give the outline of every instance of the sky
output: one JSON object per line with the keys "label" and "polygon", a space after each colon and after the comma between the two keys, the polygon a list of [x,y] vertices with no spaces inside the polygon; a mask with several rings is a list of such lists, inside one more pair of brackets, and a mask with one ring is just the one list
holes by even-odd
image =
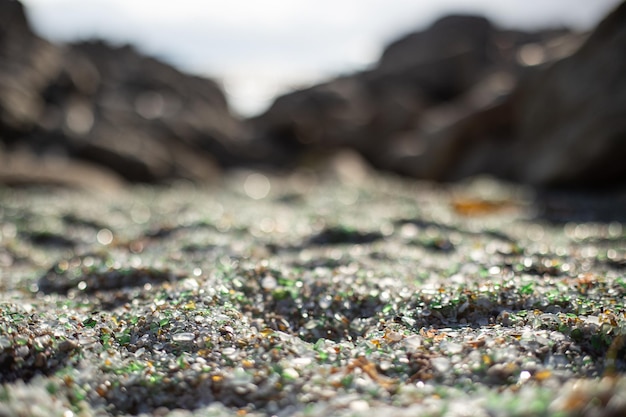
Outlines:
{"label": "sky", "polygon": [[312,84],[334,76],[363,69],[377,60],[386,44],[404,34],[425,28],[439,17],[451,13],[471,13],[485,15],[497,25],[506,28],[533,29],[562,26],[582,31],[591,29],[602,17],[618,4],[618,0],[316,0],[23,0],[35,30],[43,37],[58,43],[100,37],[115,44],[133,44],[141,51],[164,60],[187,72],[210,77],[222,83],[232,109],[243,116],[250,116],[263,111],[276,95]]}

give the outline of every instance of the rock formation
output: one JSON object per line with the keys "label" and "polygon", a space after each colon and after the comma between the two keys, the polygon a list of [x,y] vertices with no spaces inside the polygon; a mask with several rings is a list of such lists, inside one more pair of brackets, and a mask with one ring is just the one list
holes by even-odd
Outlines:
{"label": "rock formation", "polygon": [[544,186],[594,186],[625,182],[626,169],[621,161],[626,158],[626,85],[623,81],[626,67],[622,51],[626,50],[626,5],[622,5],[602,22],[580,49],[585,36],[557,30],[528,33],[496,29],[485,18],[468,16],[449,16],[438,21],[425,31],[411,34],[391,44],[384,52],[376,69],[340,78],[280,97],[266,113],[251,121],[261,141],[279,143],[283,153],[277,159],[287,161],[298,160],[293,156],[323,153],[345,147],[354,148],[376,167],[419,178],[447,181],[485,173],[516,181]]}
{"label": "rock formation", "polygon": [[560,29],[530,33],[497,28],[481,16],[447,16],[422,31],[412,33],[388,45],[373,68],[279,97],[265,113],[242,124],[229,110],[225,96],[214,81],[185,74],[156,59],[145,56],[129,46],[114,47],[99,41],[60,46],[43,40],[32,32],[21,4],[15,0],[0,0],[0,182],[29,182],[27,172],[37,172],[35,183],[48,175],[56,182],[63,182],[76,175],[47,171],[63,169],[111,185],[123,180],[153,182],[182,178],[201,181],[213,178],[220,169],[236,166],[262,166],[272,168],[296,168],[348,149],[378,168],[417,178],[449,182],[482,173],[541,186],[593,186],[624,183],[626,176],[626,93],[624,51],[626,47],[626,2],[609,15],[589,37]]}
{"label": "rock formation", "polygon": [[500,30],[494,27],[484,17],[466,16],[449,16],[441,19],[424,31],[411,34],[391,44],[383,53],[378,65],[371,70],[339,78],[311,88],[279,97],[266,113],[252,120],[251,124],[260,141],[278,144],[279,154],[276,159],[286,162],[297,160],[298,154],[322,153],[345,147],[356,149],[376,167],[397,171],[423,178],[446,179],[448,172],[455,168],[438,166],[443,175],[421,167],[406,169],[407,160],[424,152],[427,144],[423,137],[465,116],[483,108],[511,90],[524,68],[518,56],[523,47],[535,46],[540,49],[544,59],[553,59],[564,52],[556,48],[545,48],[545,44],[563,37],[572,42],[577,38],[564,30],[546,31],[534,34]]}
{"label": "rock formation", "polygon": [[626,1],[601,22],[582,47],[572,55],[546,68],[542,68],[521,82],[511,100],[514,107],[514,128],[516,132],[516,142],[512,159],[514,168],[513,177],[525,182],[555,185],[578,184],[596,186],[624,183],[626,178],[626,86]]}
{"label": "rock formation", "polygon": [[420,155],[401,155],[393,167],[398,171],[412,176],[442,180],[453,180],[481,173],[486,173],[520,182],[543,186],[598,187],[623,184],[626,179],[626,167],[622,162],[626,157],[626,86],[625,82],[626,66],[622,51],[626,50],[626,2],[604,20],[577,51],[565,58],[530,68],[506,97],[470,112],[456,122],[449,123],[431,132],[416,134],[413,139],[423,145]]}
{"label": "rock formation", "polygon": [[150,182],[181,178],[203,181],[214,177],[219,167],[234,163],[243,152],[234,149],[241,134],[239,122],[230,112],[224,95],[216,83],[208,79],[187,75],[155,59],[144,56],[130,46],[114,47],[98,41],[62,46],[52,44],[38,37],[32,32],[20,3],[14,0],[0,0],[0,144],[4,145],[5,158],[10,158],[14,150],[24,148],[37,154],[51,154],[89,163],[129,180]]}

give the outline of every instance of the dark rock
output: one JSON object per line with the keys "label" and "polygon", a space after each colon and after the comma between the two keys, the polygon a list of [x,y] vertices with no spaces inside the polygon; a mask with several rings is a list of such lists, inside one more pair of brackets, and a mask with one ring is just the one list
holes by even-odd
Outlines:
{"label": "dark rock", "polygon": [[[389,165],[392,169],[415,177],[442,180],[455,180],[484,172],[511,180],[543,186],[605,186],[623,184],[626,179],[626,168],[622,162],[626,157],[626,84],[624,80],[626,65],[622,52],[626,49],[626,2],[602,22],[581,47],[570,56],[539,66],[531,67],[521,79],[510,95],[498,100],[495,95],[483,105],[462,107],[459,100],[453,106],[461,116],[430,131],[413,131],[412,143],[419,151],[396,156]],[[482,92],[488,89],[479,87]]]}
{"label": "dark rock", "polygon": [[214,81],[181,73],[160,61],[145,56],[129,46],[113,47],[97,40],[59,47],[33,34],[21,4],[15,0],[0,0],[0,182],[15,184],[42,182],[87,187],[92,183],[115,189],[121,179],[148,182],[185,178],[200,181],[214,178],[221,168],[255,164],[273,168],[310,166],[330,159],[339,152],[355,152],[368,165],[418,178],[449,181],[485,173],[516,181],[540,185],[599,185],[621,183],[625,181],[626,133],[626,95],[624,50],[626,46],[626,6],[622,5],[604,21],[578,51],[584,37],[561,29],[530,33],[496,28],[485,18],[474,16],[447,16],[423,31],[410,34],[389,45],[374,68],[279,97],[267,112],[244,125],[230,113],[224,94]]}
{"label": "dark rock", "polygon": [[7,149],[24,148],[39,154],[59,154],[116,172],[119,176],[132,181],[159,181],[177,178],[204,180],[214,178],[220,167],[235,164],[244,153],[236,140],[242,135],[239,122],[230,112],[224,95],[216,83],[210,80],[184,74],[158,60],[144,56],[129,46],[115,47],[96,41],[64,46],[54,45],[38,37],[31,31],[21,3],[13,0],[0,0],[0,141]]}
{"label": "dark rock", "polygon": [[365,244],[374,242],[383,238],[382,234],[378,232],[365,232],[339,227],[330,227],[323,230],[308,240],[308,244],[317,245],[353,244]]}
{"label": "dark rock", "polygon": [[44,185],[66,187],[103,192],[119,190],[123,185],[123,180],[115,173],[103,167],[58,155],[45,155],[39,156],[26,149],[12,152],[3,151],[0,148],[0,184],[12,186]]}
{"label": "dark rock", "polygon": [[342,77],[318,86],[279,97],[266,113],[250,122],[262,140],[276,144],[279,152],[278,159],[292,160],[293,154],[304,149],[325,150],[348,146],[357,149],[376,165],[381,165],[381,152],[386,153],[395,134],[413,130],[417,125],[420,114],[428,107],[456,97],[476,82],[489,67],[488,41],[494,29],[484,18],[468,16],[452,16],[438,21],[428,30],[410,35],[394,43],[384,52],[377,68],[356,75]]}
{"label": "dark rock", "polygon": [[[510,125],[503,120],[503,126],[484,126],[484,120],[498,119],[504,110],[492,109],[501,97],[509,93],[529,63],[535,64],[557,58],[570,51],[561,44],[574,45],[579,38],[564,30],[553,30],[534,33],[496,29],[485,18],[472,16],[450,16],[440,19],[425,31],[411,34],[391,44],[384,52],[377,66],[371,70],[335,79],[326,83],[279,97],[266,113],[249,121],[260,142],[266,144],[275,163],[296,164],[313,155],[322,155],[346,148],[354,149],[374,166],[421,178],[438,179],[462,178],[469,173],[483,172],[485,163],[481,155],[473,159],[465,159],[464,152],[489,141],[482,140],[483,135],[498,137],[510,134]],[[478,111],[480,120],[466,122],[462,120]],[[506,159],[495,160],[508,168],[510,164]],[[460,135],[461,140],[447,138]]]}
{"label": "dark rock", "polygon": [[47,246],[61,248],[74,248],[77,244],[77,242],[62,235],[47,231],[40,231],[36,232],[31,232],[25,236],[32,243],[39,246]]}
{"label": "dark rock", "polygon": [[396,73],[409,70],[411,76],[420,81],[419,86],[428,96],[444,100],[456,97],[474,84],[481,77],[495,55],[495,46],[492,40],[495,30],[489,21],[485,17],[452,15],[436,21],[427,31],[410,34],[390,44],[383,53],[378,64],[378,71]]}
{"label": "dark rock", "polygon": [[0,121],[1,125],[0,136],[4,142],[16,141],[32,128],[41,116],[45,107],[42,98],[38,93],[48,85],[60,67],[61,50],[34,35],[30,28],[25,16],[22,4],[14,0],[1,0],[0,5]]}
{"label": "dark rock", "polygon": [[517,140],[511,159],[515,168],[513,176],[521,181],[539,184],[556,185],[578,184],[597,185],[623,183],[626,177],[626,69],[626,1],[603,20],[582,47],[572,55],[544,69],[538,71],[521,83],[512,99],[515,109],[514,120],[517,133]]}
{"label": "dark rock", "polygon": [[422,128],[407,134],[408,145],[398,151],[391,153],[386,161],[387,168],[409,176],[440,181],[452,181],[479,174],[489,174],[510,179],[511,155],[513,145],[512,104],[507,100],[499,100],[494,96],[484,105],[465,105],[462,100],[450,106],[432,109],[424,115]]}

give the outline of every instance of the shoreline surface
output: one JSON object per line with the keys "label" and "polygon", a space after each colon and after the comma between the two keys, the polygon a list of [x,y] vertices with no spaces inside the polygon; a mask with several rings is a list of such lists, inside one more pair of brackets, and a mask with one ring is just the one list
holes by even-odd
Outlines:
{"label": "shoreline surface", "polygon": [[110,415],[229,416],[425,415],[430,416],[607,416],[626,414],[625,344],[626,324],[626,234],[623,195],[596,197],[539,196],[531,190],[482,178],[449,187],[382,176],[315,180],[303,174],[281,179],[259,174],[241,173],[229,176],[222,185],[204,188],[180,184],[168,188],[134,187],[119,192],[95,193],[46,188],[0,189],[0,414],[8,416],[106,416]]}

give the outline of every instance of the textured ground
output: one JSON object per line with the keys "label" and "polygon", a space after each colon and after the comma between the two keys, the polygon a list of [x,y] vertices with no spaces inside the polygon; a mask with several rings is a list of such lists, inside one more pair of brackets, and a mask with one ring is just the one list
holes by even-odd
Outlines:
{"label": "textured ground", "polygon": [[308,416],[349,415],[427,416],[626,415],[625,349],[626,319],[626,236],[624,196],[536,195],[531,191],[484,180],[448,187],[377,177],[320,180],[302,173],[283,180],[241,173],[212,188],[196,189],[182,183],[168,189],[138,188],[102,194],[44,189],[0,190],[0,416],[73,416],[145,414],[180,416],[236,416],[249,415]]}

